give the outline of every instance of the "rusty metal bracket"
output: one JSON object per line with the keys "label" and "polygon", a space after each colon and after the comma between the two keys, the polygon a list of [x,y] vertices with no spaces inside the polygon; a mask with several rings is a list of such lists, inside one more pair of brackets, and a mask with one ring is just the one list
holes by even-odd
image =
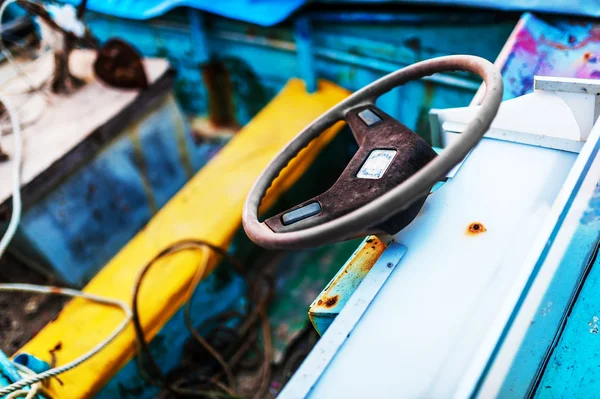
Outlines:
{"label": "rusty metal bracket", "polygon": [[313,302],[309,309],[309,317],[314,327],[320,335],[323,335],[348,302],[356,290],[360,285],[387,247],[385,243],[376,236],[369,236],[363,242]]}
{"label": "rusty metal bracket", "polygon": [[296,372],[296,377],[289,382],[279,396],[280,399],[303,398],[307,397],[310,392],[351,333],[391,274],[407,251],[406,247],[393,241],[378,260],[350,298],[345,306],[318,342],[309,355]]}

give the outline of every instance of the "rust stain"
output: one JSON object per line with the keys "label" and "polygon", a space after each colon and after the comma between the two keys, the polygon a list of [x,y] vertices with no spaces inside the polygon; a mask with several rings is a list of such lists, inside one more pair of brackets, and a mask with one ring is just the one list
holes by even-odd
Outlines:
{"label": "rust stain", "polygon": [[4,151],[3,153],[1,146],[0,149],[0,162],[8,161],[9,157]]}
{"label": "rust stain", "polygon": [[335,295],[333,296],[321,299],[317,302],[319,306],[324,306],[328,308],[332,308],[333,307],[337,304],[339,299],[339,295]]}
{"label": "rust stain", "polygon": [[404,41],[404,45],[411,50],[418,54],[421,50],[421,42],[419,38],[415,37],[414,37]]}
{"label": "rust stain", "polygon": [[325,306],[328,307],[332,307],[336,305],[338,301],[339,297],[339,295],[337,295],[327,299],[325,303]]}
{"label": "rust stain", "polygon": [[126,89],[139,89],[143,90],[147,89],[149,85],[148,78],[144,69],[141,56],[130,44],[120,39],[113,38],[107,41],[98,52],[98,56],[94,64],[94,70],[97,76],[106,84],[114,87]]}
{"label": "rust stain", "polygon": [[483,233],[487,231],[487,230],[484,225],[480,222],[473,222],[468,226],[467,230],[467,234],[470,235],[475,235]]}
{"label": "rust stain", "polygon": [[322,299],[319,299],[317,303],[320,306],[326,306],[324,307],[330,308],[334,306],[338,303],[339,297],[339,295],[334,295],[334,296]]}
{"label": "rust stain", "polygon": [[[345,278],[349,274],[354,278],[362,279],[371,269],[387,246],[374,236],[367,239],[363,245],[353,258],[348,263],[342,272],[338,273],[334,279],[329,283],[317,301],[317,306],[333,307],[339,300],[339,295],[333,294],[337,287],[341,279]],[[332,298],[336,299],[331,305]]]}
{"label": "rust stain", "polygon": [[151,215],[154,215],[158,210],[158,206],[149,180],[147,168],[144,156],[142,144],[140,136],[140,129],[139,124],[135,123],[131,126],[129,136],[132,143],[133,151],[133,159],[136,167],[137,167],[148,203]]}
{"label": "rust stain", "polygon": [[573,40],[571,36],[567,39],[570,46],[566,46],[562,44],[547,40],[543,35],[540,39],[541,42],[547,45],[551,46],[560,50],[579,49],[584,47],[591,43],[595,43],[600,42],[600,27],[594,27],[590,32],[589,36],[584,39],[580,43],[575,43],[577,39]]}
{"label": "rust stain", "polygon": [[546,45],[550,46],[559,50],[577,49],[583,46],[580,45],[576,45],[570,46],[563,45],[563,44],[548,40],[543,36],[540,38],[540,42]]}
{"label": "rust stain", "polygon": [[[429,81],[423,81],[424,88],[424,92],[423,103],[419,111],[417,119],[417,128],[415,131],[420,135],[425,138],[430,137],[430,131],[429,112],[432,107],[432,105],[435,95],[435,86],[433,82]],[[431,139],[426,139],[429,141]]]}
{"label": "rust stain", "polygon": [[179,113],[177,106],[173,97],[169,96],[168,104],[171,111],[176,117],[174,118],[175,128],[175,133],[177,148],[181,163],[188,179],[193,176],[194,172],[187,144],[185,128],[183,122],[183,117]]}
{"label": "rust stain", "polygon": [[[380,255],[386,247],[380,240],[375,237],[373,237],[366,240],[365,244],[360,249],[350,262],[345,266],[345,271],[349,271],[354,275],[358,274],[363,276],[367,274],[376,262]],[[331,288],[337,285],[338,281],[343,278],[343,274],[341,272],[329,285],[326,289],[327,293]],[[375,246],[375,251],[369,251],[374,248]]]}
{"label": "rust stain", "polygon": [[247,37],[248,36],[252,38],[252,37],[256,37],[258,34],[256,27],[252,26],[249,26],[246,30]]}
{"label": "rust stain", "polygon": [[[62,348],[62,342],[59,341],[54,347],[54,348],[48,351],[51,357],[50,365],[53,369],[55,367],[57,363],[57,359],[56,352],[60,351]],[[53,377],[62,385],[63,385],[62,381],[56,377]]]}
{"label": "rust stain", "polygon": [[49,287],[50,292],[55,294],[59,294],[63,292],[61,288],[59,287],[51,286],[53,287]]}
{"label": "rust stain", "polygon": [[369,236],[363,243],[347,263],[330,282],[320,295],[318,296],[309,309],[309,317],[312,323],[319,332],[319,329],[315,321],[319,314],[327,314],[336,313],[336,306],[341,307],[345,305],[348,299],[354,291],[349,287],[357,286],[372,268],[386,248],[386,245],[375,236]]}
{"label": "rust stain", "polygon": [[235,116],[235,108],[232,81],[228,70],[222,61],[213,60],[202,66],[202,75],[207,91],[208,97],[209,119],[213,126],[218,127],[226,127],[237,126],[237,122]]}

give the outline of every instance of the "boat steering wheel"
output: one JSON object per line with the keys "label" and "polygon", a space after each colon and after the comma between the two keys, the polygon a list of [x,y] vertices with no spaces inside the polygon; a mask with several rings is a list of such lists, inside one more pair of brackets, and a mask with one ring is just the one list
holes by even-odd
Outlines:
{"label": "boat steering wheel", "polygon": [[[309,125],[285,146],[269,164],[254,184],[246,200],[243,211],[243,227],[251,240],[262,247],[270,249],[299,249],[313,247],[367,235],[384,233],[395,234],[411,222],[419,211],[433,185],[441,179],[473,149],[488,129],[500,106],[503,88],[500,70],[489,61],[475,56],[458,55],[441,57],[419,62],[389,74],[356,92],[330,109]],[[486,88],[485,96],[474,117],[462,132],[460,140],[452,143],[438,156],[428,144],[416,134],[375,106],[377,98],[398,86],[435,73],[457,70],[473,72],[483,78]],[[258,209],[262,199],[274,180],[293,158],[315,138],[341,119],[347,122],[359,145],[359,149],[333,186],[324,193],[262,222],[258,221]]]}

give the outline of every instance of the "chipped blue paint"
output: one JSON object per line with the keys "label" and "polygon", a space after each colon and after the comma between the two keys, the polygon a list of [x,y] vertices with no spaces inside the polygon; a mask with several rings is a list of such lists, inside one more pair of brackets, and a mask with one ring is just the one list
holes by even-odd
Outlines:
{"label": "chipped blue paint", "polygon": [[51,192],[28,209],[23,215],[17,249],[47,264],[57,277],[70,285],[83,286],[149,221],[154,212],[167,202],[185,183],[194,172],[198,170],[222,147],[223,143],[195,145],[183,117],[173,99],[169,95],[158,109],[153,110],[137,122],[129,126],[112,142]]}
{"label": "chipped blue paint", "polygon": [[[584,282],[579,292],[575,291],[574,304],[569,310],[568,319],[564,320],[565,326],[551,354],[540,381],[536,386],[535,397],[541,398],[554,397],[590,397],[590,393],[597,390],[600,379],[598,368],[600,357],[600,337],[599,332],[600,308],[599,294],[600,290],[600,258],[597,253],[600,242],[600,185],[599,183],[580,224],[563,263],[579,272],[590,271],[587,275],[583,275]],[[581,259],[585,260],[586,264],[581,265]]]}
{"label": "chipped blue paint", "polygon": [[[521,348],[506,378],[499,395],[504,398],[519,398],[530,395],[538,389],[537,396],[546,397],[550,391],[545,391],[555,383],[540,382],[540,378],[547,380],[559,379],[566,380],[572,366],[560,369],[561,360],[555,359],[565,357],[555,351],[568,351],[570,346],[571,350],[576,352],[584,350],[588,344],[581,340],[578,345],[569,344],[573,330],[578,331],[581,327],[572,315],[595,295],[589,286],[596,287],[593,276],[600,274],[597,255],[597,246],[600,241],[600,184],[592,197],[579,225],[573,235],[565,255],[543,299],[528,331],[521,344]],[[594,369],[597,363],[590,363],[585,359],[577,359],[578,367]],[[545,363],[551,354],[553,359],[547,367],[552,371],[544,373]],[[580,288],[585,281],[584,290],[577,296]],[[561,337],[561,331],[566,322],[567,327]],[[557,340],[568,343],[559,344],[554,350]],[[551,392],[556,397],[561,397],[561,393]],[[552,373],[561,375],[552,378]],[[577,385],[574,379],[570,382]],[[566,382],[558,384],[566,386]],[[591,268],[592,272],[586,277]]]}
{"label": "chipped blue paint", "polygon": [[[528,331],[521,344],[521,348],[506,378],[499,395],[504,398],[521,398],[535,391],[542,373],[544,364],[556,343],[555,340],[560,337],[560,329],[567,320],[568,313],[576,298],[577,289],[583,282],[587,272],[594,260],[592,256],[595,245],[600,236],[600,220],[587,225],[582,223],[575,233],[565,256],[532,322],[532,327]],[[553,335],[556,330],[558,336]]]}

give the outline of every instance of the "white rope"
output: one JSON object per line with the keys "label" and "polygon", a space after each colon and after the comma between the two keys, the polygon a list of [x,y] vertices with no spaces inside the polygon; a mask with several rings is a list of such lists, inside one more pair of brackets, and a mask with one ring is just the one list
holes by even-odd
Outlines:
{"label": "white rope", "polygon": [[[23,79],[27,83],[31,90],[35,91],[36,89],[34,84],[32,83],[27,74],[13,56],[9,49],[4,45],[4,41],[2,39],[2,35],[4,34],[4,30],[2,22],[4,14],[6,10],[9,5],[14,3],[18,0],[5,0],[0,7],[0,50],[7,59],[14,67],[17,72]],[[29,0],[26,1],[34,3]]]}
{"label": "white rope", "polygon": [[[0,390],[0,397],[14,393],[10,397],[14,398],[22,396],[27,391],[26,399],[31,399],[38,390],[23,391],[22,388],[32,385],[69,370],[83,363],[103,349],[123,331],[131,320],[132,314],[131,310],[123,301],[106,298],[75,290],[57,287],[22,284],[0,284],[0,291],[23,292],[30,292],[44,294],[54,294],[81,298],[106,305],[118,307],[122,309],[126,316],[113,333],[85,354],[74,360],[62,366],[23,379]],[[21,129],[16,113],[11,103],[4,95],[0,93],[0,101],[4,106],[9,116],[14,136],[14,151],[12,159],[13,165],[13,193],[12,197],[13,209],[8,228],[0,241],[0,258],[2,257],[15,234],[18,227],[21,215],[20,176],[20,169],[22,154]]]}
{"label": "white rope", "polygon": [[39,374],[27,378],[0,389],[0,397],[4,396],[28,386],[42,381],[67,371],[78,366],[92,357],[103,349],[111,342],[127,327],[132,317],[132,313],[129,307],[125,302],[75,290],[65,288],[24,284],[0,284],[0,291],[19,292],[27,292],[45,294],[51,294],[82,298],[88,300],[101,304],[120,308],[125,313],[126,317],[109,336],[86,353],[72,361],[62,366],[56,367]]}
{"label": "white rope", "polygon": [[[0,241],[0,258],[3,256],[8,246],[16,234],[20,220],[22,207],[20,189],[20,174],[22,158],[22,145],[21,128],[17,112],[11,103],[5,95],[0,93],[0,100],[7,112],[14,137],[14,152],[12,155],[13,168],[12,177],[12,210],[10,222],[5,233]],[[5,0],[0,7],[0,49],[5,56],[17,69],[27,83],[33,87],[26,74],[17,63],[8,49],[4,45],[2,38],[4,30],[2,23],[2,18],[8,6],[17,0]]]}
{"label": "white rope", "polygon": [[[10,399],[17,398],[25,396],[25,399],[34,399],[37,394],[42,390],[42,381],[32,384],[32,385],[30,390],[23,389],[13,392],[5,397],[5,399]],[[13,363],[14,367],[18,369],[19,373],[28,376],[34,376],[37,374],[23,365],[17,363]]]}
{"label": "white rope", "polygon": [[[133,315],[127,304],[122,301],[103,297],[70,289],[55,287],[24,284],[0,284],[0,291],[19,292],[25,292],[60,295],[81,298],[105,305],[117,307],[123,310],[126,317],[110,335],[85,354],[62,366],[56,367],[41,373],[36,374],[25,368],[17,366],[27,377],[0,390],[0,397],[15,398],[24,396],[28,399],[34,398],[41,388],[41,382],[78,366],[92,357],[104,348],[118,336],[128,325]],[[13,168],[12,179],[13,188],[12,192],[12,213],[8,228],[0,241],[0,259],[15,235],[20,221],[22,208],[20,190],[20,173],[22,157],[22,144],[21,129],[17,113],[12,104],[1,92],[0,100],[7,112],[14,137],[14,147],[12,155]],[[15,67],[24,80],[33,88],[26,74],[0,39],[0,49],[5,56]],[[6,0],[0,8],[0,37],[3,32],[2,23],[2,17],[7,7],[17,0]],[[23,390],[28,386],[32,386],[31,390]]]}
{"label": "white rope", "polygon": [[17,114],[10,101],[0,92],[0,101],[8,113],[14,137],[14,152],[12,155],[13,168],[12,175],[12,212],[9,224],[7,229],[0,241],[0,258],[2,257],[17,231],[21,216],[21,211],[20,174],[22,155],[22,142],[20,125]]}

